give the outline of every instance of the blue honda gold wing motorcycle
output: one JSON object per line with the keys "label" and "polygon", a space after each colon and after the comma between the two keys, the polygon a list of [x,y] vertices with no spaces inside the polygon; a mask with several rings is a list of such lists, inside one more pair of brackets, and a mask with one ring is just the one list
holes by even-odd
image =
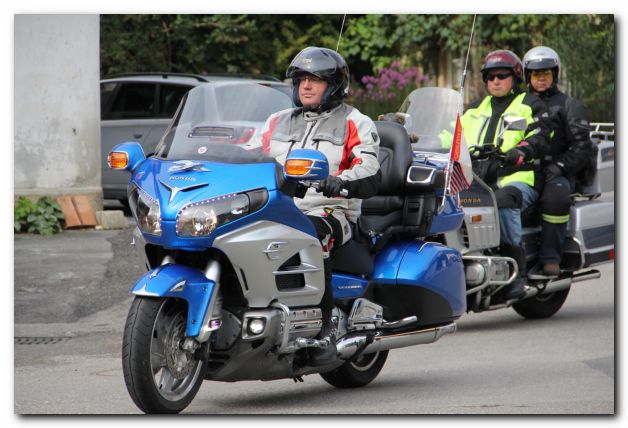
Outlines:
{"label": "blue honda gold wing motorcycle", "polygon": [[430,343],[456,330],[454,321],[466,311],[464,266],[459,251],[420,238],[459,229],[464,215],[450,197],[442,198],[445,162],[427,159],[414,164],[406,130],[399,124],[376,122],[381,142],[380,161],[384,180],[378,195],[363,202],[363,214],[350,242],[332,253],[334,309],[332,318],[337,326],[337,359],[323,367],[310,366],[308,351],[328,344],[316,338],[323,324],[319,305],[324,291],[323,253],[313,225],[292,201],[329,174],[327,160],[319,151],[293,149],[284,167],[255,151],[230,144],[222,131],[232,122],[245,123],[291,106],[289,96],[261,85],[217,83],[200,86],[187,93],[153,156],[146,158],[139,143],[122,143],[109,154],[110,167],[133,172],[127,195],[137,226],[134,232],[134,245],[145,259],[147,271],[132,288],[134,297],[125,326],[122,354],[124,377],[131,398],[144,413],[178,413],[190,404],[204,380],[223,381],[293,379],[301,382],[304,375],[319,373],[325,381],[338,388],[361,387],[372,381],[382,369],[390,349]]}

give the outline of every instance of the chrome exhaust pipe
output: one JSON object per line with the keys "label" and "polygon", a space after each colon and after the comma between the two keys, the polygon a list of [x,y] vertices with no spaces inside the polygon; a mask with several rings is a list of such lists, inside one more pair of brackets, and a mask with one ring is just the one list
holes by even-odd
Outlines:
{"label": "chrome exhaust pipe", "polygon": [[[365,353],[369,353],[423,344],[428,344],[436,341],[446,334],[453,334],[456,330],[456,323],[451,323],[443,326],[409,332],[388,334],[374,337],[373,341],[361,352]],[[354,336],[337,342],[337,347],[338,355],[343,359],[349,359],[355,355],[355,353],[367,343],[368,336]]]}
{"label": "chrome exhaust pipe", "polygon": [[567,278],[555,281],[550,281],[545,288],[542,294],[554,293],[555,292],[567,289],[574,283],[593,279],[597,279],[601,277],[601,273],[597,270],[592,270],[573,275],[571,278]]}

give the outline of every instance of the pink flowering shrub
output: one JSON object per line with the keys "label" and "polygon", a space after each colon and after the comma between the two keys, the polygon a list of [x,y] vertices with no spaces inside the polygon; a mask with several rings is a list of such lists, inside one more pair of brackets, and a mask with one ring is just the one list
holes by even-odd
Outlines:
{"label": "pink flowering shrub", "polygon": [[376,76],[371,76],[367,75],[362,77],[361,82],[364,86],[352,88],[349,101],[363,113],[376,120],[378,115],[397,111],[401,105],[406,96],[415,89],[417,89],[428,78],[420,72],[418,68],[414,67],[403,69],[398,61],[394,61],[389,68],[381,68]]}

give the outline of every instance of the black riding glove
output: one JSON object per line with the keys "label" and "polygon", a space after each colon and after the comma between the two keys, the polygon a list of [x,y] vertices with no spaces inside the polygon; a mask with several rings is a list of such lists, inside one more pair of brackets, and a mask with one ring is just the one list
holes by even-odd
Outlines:
{"label": "black riding glove", "polygon": [[514,165],[516,167],[520,167],[524,162],[526,158],[526,153],[518,148],[514,148],[505,153],[505,163],[510,165]]}
{"label": "black riding glove", "polygon": [[340,177],[330,175],[325,179],[320,182],[317,192],[321,192],[327,197],[334,197],[339,196],[341,190],[346,188],[346,182],[339,178]]}
{"label": "black riding glove", "polygon": [[543,174],[545,182],[548,182],[558,177],[563,175],[563,171],[561,167],[557,164],[554,163],[549,165],[543,170]]}

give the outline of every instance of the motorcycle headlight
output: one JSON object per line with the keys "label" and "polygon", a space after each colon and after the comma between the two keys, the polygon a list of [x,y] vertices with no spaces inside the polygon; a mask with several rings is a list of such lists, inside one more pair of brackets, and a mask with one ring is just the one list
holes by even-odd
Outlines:
{"label": "motorcycle headlight", "polygon": [[195,237],[208,236],[218,227],[242,217],[257,210],[263,206],[267,200],[269,194],[264,190],[257,190],[251,192],[227,195],[207,200],[194,203],[186,206],[179,211],[176,221],[176,232],[178,236],[189,237]]}
{"label": "motorcycle headlight", "polygon": [[129,205],[137,223],[141,231],[152,235],[161,236],[162,232],[161,225],[160,207],[158,201],[151,197],[139,188],[135,187],[131,192],[129,196]]}

